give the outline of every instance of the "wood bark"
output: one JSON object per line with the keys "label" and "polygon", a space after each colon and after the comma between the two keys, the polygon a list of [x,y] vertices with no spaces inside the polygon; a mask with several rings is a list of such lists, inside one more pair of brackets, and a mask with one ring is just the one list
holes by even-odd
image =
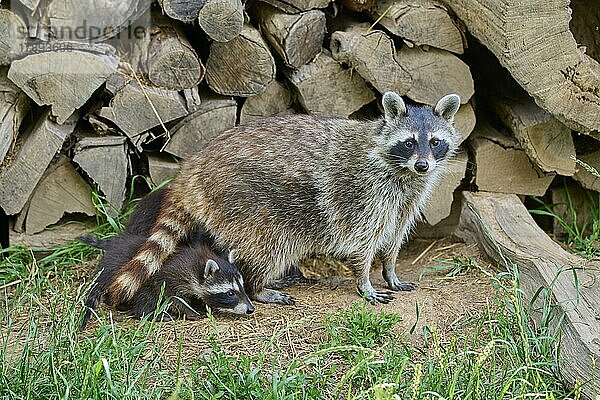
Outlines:
{"label": "wood bark", "polygon": [[113,91],[114,95],[109,105],[99,110],[99,115],[115,123],[128,137],[133,138],[150,129],[160,125],[161,121],[165,123],[187,115],[184,99],[176,92],[150,86],[140,86],[135,80],[127,81],[119,76],[113,76],[113,82],[107,88]]}
{"label": "wood bark", "polygon": [[13,11],[5,9],[0,9],[0,65],[7,65],[9,64],[25,51],[25,46],[27,42],[27,28],[24,21],[16,14]]}
{"label": "wood bark", "polygon": [[375,99],[373,92],[369,89],[363,79],[356,73],[352,74],[350,70],[344,69],[325,51],[320,53],[315,60],[303,66],[299,69],[288,73],[288,77],[298,93],[298,98],[301,104],[307,112],[329,116],[342,116],[346,117]]}
{"label": "wood bark", "polygon": [[325,15],[322,11],[316,10],[312,10],[296,14],[287,14],[273,7],[265,5],[256,9],[256,13],[260,29],[262,33],[281,58],[286,65],[293,68],[298,68],[313,59],[321,50],[324,36],[326,28],[325,23]]}
{"label": "wood bark", "polygon": [[399,65],[393,41],[382,31],[375,30],[369,31],[367,26],[361,25],[353,25],[345,31],[337,31],[332,34],[330,46],[333,58],[339,62],[350,65],[357,72],[378,91],[382,93],[393,91],[401,95],[405,95],[411,87],[412,81],[410,74]]}
{"label": "wood bark", "polygon": [[417,102],[434,106],[440,98],[450,93],[457,93],[461,99],[461,103],[465,104],[472,96],[474,92],[474,83],[468,66],[456,56],[448,51],[432,48],[426,51],[418,47],[411,48],[404,46],[398,53],[397,59],[402,68],[408,72],[412,78],[412,85],[407,93],[408,97]]}
{"label": "wood bark", "polygon": [[198,152],[211,140],[218,134],[225,130],[234,126],[236,121],[237,105],[235,101],[231,98],[214,97],[204,97],[201,105],[198,109],[176,124],[171,130],[172,136],[164,150],[176,156],[185,158]]}
{"label": "wood bark", "polygon": [[242,33],[244,22],[244,7],[241,0],[207,0],[205,4],[200,11],[198,17],[199,24],[203,31],[212,39],[218,42],[227,42],[233,39]]}
{"label": "wood bark", "polygon": [[446,7],[439,3],[429,0],[385,0],[376,2],[370,13],[372,17],[393,34],[403,39],[412,46],[430,46],[459,54],[463,54],[463,41],[461,33],[449,15]]}
{"label": "wood bark", "polygon": [[448,168],[437,186],[433,189],[428,201],[422,211],[424,217],[428,224],[435,225],[450,215],[452,206],[454,193],[464,177],[468,160],[468,156],[465,151],[457,155],[449,164]]}
{"label": "wood bark", "polygon": [[129,158],[127,152],[126,136],[105,136],[103,137],[85,137],[79,140],[76,145],[73,159],[98,186],[112,207],[112,212],[116,215],[121,210],[126,198],[126,183],[129,171]]}
{"label": "wood bark", "polygon": [[169,179],[173,178],[179,170],[179,165],[172,156],[149,154],[148,159],[149,174],[152,181],[154,185],[158,185]]}
{"label": "wood bark", "polygon": [[[469,32],[473,35],[491,51],[519,84],[533,97],[538,105],[571,128],[580,132],[593,134],[600,131],[600,93],[597,89],[600,85],[599,65],[597,61],[585,54],[576,42],[570,29],[571,11],[564,0],[533,0],[529,1],[513,0],[447,0],[443,2],[464,22]],[[536,15],[527,24],[523,25],[524,15]]]}
{"label": "wood bark", "polygon": [[49,110],[42,114],[28,132],[23,135],[22,144],[10,162],[0,172],[0,205],[9,216],[20,212],[54,156],[62,146],[64,141],[74,131],[76,120],[75,115],[68,121],[61,125],[51,121]]}
{"label": "wood bark", "polygon": [[6,156],[14,146],[21,125],[29,109],[29,100],[27,96],[6,77],[6,69],[0,68],[0,166],[3,165]]}
{"label": "wood bark", "polygon": [[529,96],[517,96],[519,97],[507,98],[495,97],[490,99],[496,114],[517,140],[521,147],[533,162],[544,172],[555,172],[561,175],[571,176],[575,171],[575,162],[570,157],[575,154],[575,150],[570,129],[535,104]]}
{"label": "wood bark", "polygon": [[197,56],[195,51],[186,38],[178,24],[163,18],[155,18],[150,37],[147,54],[146,69],[149,79],[155,86],[177,91],[191,88],[197,86],[204,76],[205,72],[204,66]]}
{"label": "wood bark", "polygon": [[95,216],[95,209],[91,201],[92,193],[91,187],[76,171],[68,158],[61,155],[56,162],[52,164],[44,174],[34,191],[28,207],[24,231],[28,234],[34,234],[57,222],[67,213],[81,213],[91,216]]}
{"label": "wood bark", "polygon": [[282,114],[290,114],[295,112],[294,105],[294,99],[292,94],[286,86],[275,80],[267,86],[265,91],[255,96],[249,97],[244,103],[241,109],[240,118],[240,122],[244,122],[261,117]]}
{"label": "wood bark", "polygon": [[275,62],[266,44],[258,31],[247,24],[239,36],[226,43],[214,42],[211,46],[206,68],[206,80],[211,89],[220,94],[228,96],[237,96],[246,97],[261,93],[275,77]]}
{"label": "wood bark", "polygon": [[193,22],[198,16],[200,11],[205,4],[205,0],[159,0],[159,3],[165,14],[172,18],[185,22]]}
{"label": "wood bark", "polygon": [[460,223],[455,234],[469,242],[476,242],[485,253],[511,272],[518,268],[520,289],[528,302],[534,302],[533,309],[542,301],[540,297],[540,288],[546,291],[558,315],[552,321],[560,321],[564,317],[562,324],[549,327],[562,331],[559,356],[559,368],[556,370],[574,386],[578,383],[585,383],[580,386],[583,394],[592,400],[600,391],[600,382],[589,377],[600,362],[600,321],[597,314],[600,309],[600,264],[597,260],[589,261],[565,251],[539,228],[517,196],[500,194],[463,192],[463,202]]}
{"label": "wood bark", "polygon": [[[112,47],[100,45],[89,45],[91,49],[97,50],[97,52],[75,50],[55,51],[32,54],[12,63],[8,72],[8,77],[32,99],[39,105],[52,105],[52,114],[56,117],[58,123],[64,123],[73,112],[83,106],[97,89],[116,71],[118,60]],[[61,43],[68,49],[71,44],[67,43]]]}
{"label": "wood bark", "polygon": [[293,14],[314,9],[326,8],[332,0],[261,0],[265,3],[267,3],[287,13]]}
{"label": "wood bark", "polygon": [[474,132],[474,136],[470,141],[475,160],[476,169],[475,176],[475,185],[482,191],[541,196],[546,192],[555,175],[554,173],[545,174],[536,168],[525,153],[519,146],[515,139],[503,135],[484,121],[478,123]]}

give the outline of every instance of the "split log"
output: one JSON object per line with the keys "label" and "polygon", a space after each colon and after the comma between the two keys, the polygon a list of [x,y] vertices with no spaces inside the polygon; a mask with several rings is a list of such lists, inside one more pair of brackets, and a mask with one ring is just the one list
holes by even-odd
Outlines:
{"label": "split log", "polygon": [[461,152],[450,163],[448,169],[444,174],[438,185],[433,189],[429,198],[422,211],[424,217],[428,224],[435,225],[450,215],[455,190],[460,184],[465,175],[466,168],[468,160],[468,156],[465,152]]}
{"label": "split log", "polygon": [[[244,24],[244,7],[241,0],[206,0],[206,2],[200,11],[198,17],[199,24],[203,31],[212,39],[218,42],[227,42],[233,39],[242,33]],[[243,62],[244,58],[238,58],[237,62]]]}
{"label": "split log", "polygon": [[267,0],[261,0],[262,2],[267,3],[287,13],[291,14],[316,9],[326,8],[332,0]]}
{"label": "split log", "polygon": [[184,99],[175,91],[148,86],[141,87],[136,81],[126,81],[123,77],[113,76],[106,88],[115,93],[108,107],[104,107],[99,111],[99,115],[115,123],[129,138],[133,138],[150,129],[160,125],[161,121],[165,123],[187,115]]}
{"label": "split log", "polygon": [[0,68],[0,166],[2,165],[6,156],[13,147],[21,125],[29,109],[29,99],[22,91],[6,78],[6,70]]}
{"label": "split log", "polygon": [[[582,166],[578,164],[576,167],[576,171],[573,178],[579,182],[584,188],[600,192],[600,178],[588,171]],[[576,157],[590,166],[599,170],[600,168],[600,151],[596,151],[588,154],[583,155],[579,155]]]}
{"label": "split log", "polygon": [[25,223],[25,233],[34,234],[59,221],[65,213],[81,213],[91,216],[95,216],[95,209],[91,201],[92,189],[88,184],[76,171],[67,157],[61,155],[57,162],[50,166],[36,187],[30,200]]}
{"label": "split log", "polygon": [[363,79],[357,74],[352,74],[350,70],[343,68],[324,50],[315,60],[303,66],[296,71],[288,72],[288,77],[298,93],[298,98],[301,104],[307,112],[329,116],[348,116],[375,99],[373,92],[369,89]]}
{"label": "split log", "polygon": [[548,327],[562,330],[558,371],[573,385],[585,383],[579,386],[583,394],[592,400],[600,391],[600,381],[590,378],[590,372],[594,371],[600,361],[600,321],[597,314],[600,309],[600,264],[597,260],[589,261],[565,251],[539,228],[517,196],[500,194],[463,192],[463,202],[460,223],[456,234],[468,242],[476,242],[487,255],[513,272],[518,265],[520,289],[533,308],[537,307],[543,299],[540,295],[540,288],[546,290],[553,308],[558,314],[552,321],[562,321],[561,325]]}
{"label": "split log", "polygon": [[241,109],[240,116],[240,122],[244,122],[261,117],[282,114],[290,114],[295,112],[294,105],[294,100],[292,94],[287,87],[275,80],[267,86],[265,91],[255,96],[247,98]]}
{"label": "split log", "polygon": [[155,86],[177,91],[196,87],[204,76],[205,69],[195,52],[183,33],[180,26],[172,21],[165,18],[153,18],[153,25],[151,31],[145,67],[149,79]]}
{"label": "split log", "polygon": [[125,201],[126,189],[126,185],[129,169],[129,158],[127,152],[126,136],[105,136],[103,137],[84,137],[77,142],[74,153],[73,161],[79,165],[82,169],[98,186],[112,207],[112,211],[116,214],[121,210]]}
{"label": "split log", "polygon": [[426,51],[418,47],[411,48],[404,46],[398,53],[397,59],[402,68],[408,72],[412,78],[412,85],[407,94],[408,97],[417,102],[434,106],[440,98],[450,93],[455,93],[459,95],[463,104],[471,98],[474,92],[474,84],[469,67],[455,55],[447,51],[433,48]]}
{"label": "split log", "polygon": [[476,167],[475,182],[479,190],[493,192],[541,196],[546,192],[555,175],[554,173],[545,174],[537,170],[523,150],[521,150],[516,140],[511,137],[503,135],[484,121],[478,123],[475,128],[474,135],[470,142],[474,154]]}
{"label": "split log", "polygon": [[[508,0],[445,0],[444,2],[465,24],[469,32],[488,48],[521,86],[533,97],[538,105],[572,129],[585,133],[596,134],[600,129],[600,93],[597,89],[600,85],[599,64],[580,49],[570,30],[571,11],[564,0],[534,1]],[[537,15],[524,26],[522,17],[527,15]],[[586,12],[591,12],[589,7],[585,7]]]}
{"label": "split log", "polygon": [[382,31],[374,30],[368,32],[368,26],[354,25],[344,31],[334,32],[331,37],[330,47],[333,58],[339,62],[350,65],[355,70],[380,93],[384,93],[388,91],[393,91],[401,95],[406,94],[411,87],[412,79],[408,72],[400,66],[396,57],[396,52],[393,41]]}
{"label": "split log", "polygon": [[164,150],[176,156],[185,158],[196,153],[218,134],[223,131],[234,126],[236,121],[237,104],[233,98],[224,98],[223,97],[203,97],[202,103],[198,109],[177,123],[171,130],[172,136]]}
{"label": "split log", "polygon": [[454,126],[457,131],[461,136],[461,143],[468,138],[474,129],[476,124],[476,118],[475,113],[473,107],[470,102],[465,104],[462,104],[459,110],[455,115],[454,120]]}
{"label": "split log", "polygon": [[16,14],[13,11],[5,9],[0,9],[0,65],[7,65],[9,64],[25,51],[25,46],[27,42],[27,28],[24,21]]}
{"label": "split log", "polygon": [[246,24],[239,36],[226,43],[212,42],[206,68],[206,79],[211,89],[222,95],[247,97],[261,93],[275,77],[275,62],[266,44],[257,30]]}
{"label": "split log", "polygon": [[200,11],[205,4],[205,0],[159,0],[159,3],[165,14],[171,18],[186,22],[193,22],[198,16]]}
{"label": "split log", "polygon": [[393,34],[401,38],[412,47],[426,45],[460,54],[463,54],[463,40],[460,32],[449,15],[447,8],[437,2],[429,0],[385,0],[375,2],[374,7],[369,11],[372,17]]}
{"label": "split log", "polygon": [[148,165],[150,178],[156,187],[165,181],[174,177],[178,173],[179,169],[179,163],[176,162],[174,157],[170,156],[162,155],[154,155],[148,154]]}
{"label": "split log", "polygon": [[[87,45],[96,52],[75,50],[71,51],[55,51],[33,54],[12,63],[8,72],[8,77],[32,99],[39,105],[51,105],[53,114],[56,118],[58,123],[64,123],[73,112],[83,106],[97,89],[106,82],[107,78],[116,72],[118,60],[114,53],[114,48],[103,45]],[[72,44],[63,43],[67,48]]]}
{"label": "split log", "polygon": [[325,23],[325,14],[317,9],[296,14],[286,14],[275,8],[265,5],[261,7],[258,7],[256,12],[260,29],[262,33],[282,59],[285,65],[294,68],[298,68],[313,59],[321,50],[324,36],[326,28]]}
{"label": "split log", "polygon": [[544,172],[555,172],[561,175],[571,176],[575,171],[575,162],[570,157],[575,154],[575,150],[570,129],[535,104],[528,95],[508,98],[493,97],[491,101],[494,109],[500,119],[518,141],[520,146],[534,163]]}
{"label": "split log", "polygon": [[136,28],[131,24],[140,18],[150,7],[151,0],[124,0],[115,2],[114,0],[100,0],[77,2],[69,0],[53,0],[48,3],[47,7],[41,8],[36,7],[33,14],[46,11],[53,37],[59,40],[74,41],[103,41],[111,38],[128,28],[127,36],[131,36],[137,33],[132,30]]}
{"label": "split log", "polygon": [[50,121],[50,111],[45,111],[29,131],[23,135],[21,147],[16,152],[10,163],[0,173],[0,205],[9,216],[20,212],[54,156],[62,146],[65,140],[74,131],[76,120],[76,114],[62,125]]}

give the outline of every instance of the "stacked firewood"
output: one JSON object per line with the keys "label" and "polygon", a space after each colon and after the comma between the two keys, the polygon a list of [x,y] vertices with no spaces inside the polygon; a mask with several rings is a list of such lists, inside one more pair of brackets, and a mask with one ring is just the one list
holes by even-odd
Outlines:
{"label": "stacked firewood", "polygon": [[[385,91],[395,91],[411,102],[432,105],[445,94],[458,93],[463,104],[454,122],[466,145],[423,213],[428,225],[454,226],[458,206],[453,204],[457,187],[525,195],[544,195],[557,175],[574,176],[584,187],[596,190],[600,184],[575,167],[573,129],[591,139],[600,128],[600,99],[597,70],[598,40],[593,31],[573,28],[573,33],[588,46],[589,57],[572,37],[561,0],[549,1],[541,23],[523,29],[501,10],[516,8],[525,14],[534,1],[486,0],[486,10],[478,10],[466,0],[442,2],[431,0],[262,0],[160,0],[156,5],[147,0],[124,0],[117,5],[112,1],[14,0],[0,9],[0,207],[13,218],[13,229],[34,234],[59,221],[66,214],[95,214],[90,195],[96,189],[118,212],[126,200],[132,176],[145,175],[157,184],[177,173],[179,159],[196,152],[220,132],[236,124],[267,115],[300,112],[351,118],[374,118],[380,115],[380,98]],[[600,146],[584,147],[577,155],[592,163],[600,162]],[[573,20],[582,27],[599,15],[574,8]],[[560,65],[554,65],[554,51],[561,51]],[[553,21],[553,30],[547,34],[546,26]]]}

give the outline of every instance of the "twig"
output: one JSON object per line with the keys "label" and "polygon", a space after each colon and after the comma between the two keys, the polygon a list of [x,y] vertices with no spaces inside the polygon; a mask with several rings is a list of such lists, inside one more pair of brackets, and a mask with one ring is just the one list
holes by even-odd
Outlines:
{"label": "twig", "polygon": [[419,256],[412,261],[411,265],[413,265],[415,264],[429,252],[437,242],[439,240],[436,240],[430,244]]}

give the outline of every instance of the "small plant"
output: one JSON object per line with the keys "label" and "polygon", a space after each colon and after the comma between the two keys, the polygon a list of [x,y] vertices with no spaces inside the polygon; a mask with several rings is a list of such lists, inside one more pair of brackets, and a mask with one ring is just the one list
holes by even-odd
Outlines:
{"label": "small plant", "polygon": [[456,256],[449,260],[441,260],[438,265],[430,267],[424,269],[419,278],[420,279],[424,276],[430,274],[442,274],[446,277],[452,277],[466,273],[469,269],[474,268],[480,268],[476,261],[472,258],[468,257],[460,257]]}

